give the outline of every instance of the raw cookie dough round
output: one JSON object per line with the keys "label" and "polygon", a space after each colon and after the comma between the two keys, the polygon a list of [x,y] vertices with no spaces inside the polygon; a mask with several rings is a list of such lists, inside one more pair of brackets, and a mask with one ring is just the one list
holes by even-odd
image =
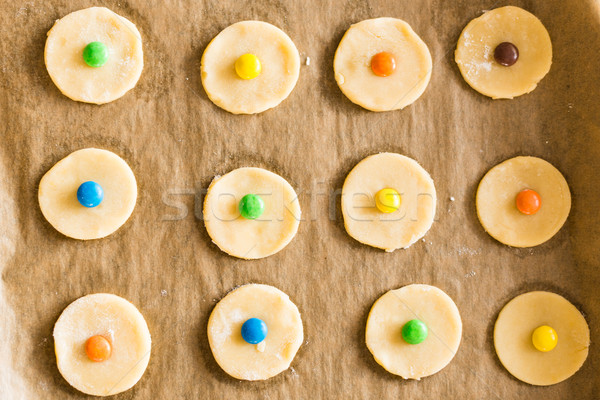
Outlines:
{"label": "raw cookie dough round", "polygon": [[[477,214],[482,225],[487,232],[497,240],[507,245],[515,247],[533,247],[545,242],[554,236],[560,229],[568,217],[571,205],[571,198],[568,185],[564,177],[556,168],[546,161],[539,158],[521,156],[510,159],[499,164],[488,171],[479,184],[476,196]],[[521,213],[516,206],[516,195],[524,189],[531,189],[537,192],[541,198],[541,207],[535,215],[526,215]]]}
{"label": "raw cookie dough round", "polygon": [[[413,284],[394,290],[390,290],[378,299],[373,305],[369,314],[366,327],[366,345],[378,363],[389,372],[407,379],[419,379],[436,373],[449,364],[459,348],[462,332],[462,324],[459,312],[454,302],[447,294],[437,287],[421,284]],[[425,323],[428,329],[427,339],[418,344],[409,344],[403,340],[401,332],[403,325],[412,319],[417,319]]]}
{"label": "raw cookie dough round", "polygon": [[[335,78],[342,92],[354,103],[372,111],[387,111],[401,109],[413,103],[423,94],[429,82],[432,69],[432,59],[427,46],[405,21],[394,18],[377,18],[362,21],[351,26],[342,38],[335,54],[334,63]],[[391,53],[394,57],[396,64],[395,70],[391,75],[384,77],[377,76],[371,69],[371,57],[381,52]]]}
{"label": "raw cookie dough round", "polygon": [[[264,380],[272,377],[289,368],[291,363],[303,341],[303,324],[298,309],[285,293],[274,287],[261,284],[248,284],[235,289],[226,295],[215,307],[209,319],[208,326],[208,337],[211,350],[216,361],[225,372],[235,378],[245,380]],[[268,330],[265,340],[255,345],[247,343],[242,337],[241,328],[244,322],[251,318],[258,318],[265,322]]]}
{"label": "raw cookie dough round", "polygon": [[[135,177],[132,171],[125,161],[110,151],[93,148],[88,148],[74,152],[54,165],[41,179],[39,187],[38,198],[41,210],[45,218],[56,230],[69,237],[82,240],[97,239],[107,236],[114,232],[125,223],[130,216],[135,206],[137,195],[137,187]],[[77,191],[80,185],[87,181],[93,181],[101,185],[104,191],[104,198],[100,204],[93,208],[87,208],[80,204],[77,197]]]}
{"label": "raw cookie dough round", "polygon": [[[357,164],[347,176],[342,189],[341,207],[346,230],[350,236],[362,243],[391,252],[399,248],[407,248],[424,236],[431,226],[434,220],[436,205],[436,193],[433,181],[430,176],[415,160],[399,154],[391,153],[380,153],[366,158]],[[378,210],[375,203],[375,193],[384,188],[393,188],[401,195],[401,204],[399,209],[392,213],[383,213]]]}
{"label": "raw cookie dough round", "polygon": [[[276,253],[288,245],[295,235],[300,222],[301,211],[297,195],[291,185],[283,178],[276,174],[261,168],[246,167],[234,170],[222,176],[217,176],[210,185],[204,203],[204,222],[209,235],[217,246],[223,251],[233,256],[246,259],[254,259],[266,257]],[[241,216],[238,207],[239,201],[247,194],[255,194],[260,196],[264,202],[264,212],[258,219],[246,219]]]}
{"label": "raw cookie dough round", "polygon": [[[271,24],[259,21],[242,21],[225,28],[208,45],[201,59],[201,77],[204,88],[211,101],[218,106],[234,114],[253,114],[262,112],[278,105],[287,98],[295,86],[299,76],[300,60],[298,50],[287,34]],[[244,54],[255,54],[261,63],[261,72],[256,78],[247,80],[240,78],[235,71],[235,61]]]}
{"label": "raw cookie dough round", "polygon": [[[471,21],[464,29],[459,39],[455,53],[455,60],[466,82],[475,90],[494,99],[508,99],[528,93],[534,90],[541,79],[549,72],[552,61],[552,46],[549,34],[539,19],[527,11],[515,6],[506,6],[489,11]],[[514,44],[518,50],[518,60],[514,65],[507,67],[502,65],[495,61],[494,52],[497,46],[505,41]]]}
{"label": "raw cookie dough round", "polygon": [[[45,49],[45,62],[50,77],[62,93],[73,100],[89,103],[104,104],[118,99],[135,86],[140,77],[143,67],[143,56],[141,36],[135,25],[125,18],[104,7],[92,7],[71,13],[56,22],[48,34]],[[108,48],[108,61],[102,67],[90,67],[85,63],[82,55],[85,48],[90,42],[103,42]]]}
{"label": "raw cookie dough round", "polygon": [[[97,396],[109,396],[128,390],[138,382],[145,371],[149,361],[151,348],[151,339],[149,329],[142,315],[133,304],[118,296],[110,294],[92,294],[80,298],[69,305],[58,318],[54,328],[55,352],[59,371],[71,386],[84,393]],[[85,345],[87,339],[95,335],[101,335],[109,339],[113,351],[107,360],[100,362],[91,361],[86,354]]]}
{"label": "raw cookie dough round", "polygon": [[[555,384],[567,379],[580,369],[587,357],[590,340],[590,334],[588,326],[583,316],[574,305],[558,294],[541,291],[534,291],[517,296],[504,306],[497,319],[494,331],[494,343],[497,355],[503,365],[514,377],[529,384],[543,386]],[[544,352],[538,351],[532,344],[532,334],[535,329],[543,325],[551,326],[556,332],[558,339],[556,347],[552,351]]]}

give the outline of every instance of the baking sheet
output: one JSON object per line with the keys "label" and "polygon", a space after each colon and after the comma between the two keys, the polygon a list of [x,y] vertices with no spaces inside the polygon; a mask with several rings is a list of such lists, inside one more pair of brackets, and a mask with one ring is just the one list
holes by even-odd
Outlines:
{"label": "baking sheet", "polygon": [[[71,388],[56,369],[51,330],[62,309],[75,299],[88,293],[111,292],[127,298],[143,312],[152,333],[153,348],[149,366],[140,383],[117,399],[224,398],[338,398],[585,399],[597,397],[599,360],[595,350],[600,312],[598,259],[600,235],[597,207],[600,184],[600,110],[598,82],[600,67],[599,9],[595,0],[327,1],[230,1],[125,0],[98,2],[78,0],[0,1],[0,221],[0,313],[0,399],[75,399],[87,397]],[[120,100],[103,106],[76,103],[63,96],[51,81],[42,62],[45,37],[55,20],[70,12],[93,5],[104,5],[135,22],[144,40],[145,68],[137,87]],[[439,198],[436,221],[425,239],[407,250],[390,254],[356,243],[344,231],[338,196],[345,176],[362,157],[381,151],[398,152],[417,159],[434,177]],[[201,53],[212,37],[228,25],[247,18],[271,22],[288,33],[310,65],[303,65],[296,89],[279,107],[256,116],[233,116],[211,104],[202,88],[199,75]],[[431,83],[422,98],[401,112],[370,113],[349,102],[336,86],[331,65],[336,46],[350,24],[382,15],[406,19],[429,46],[435,63]],[[306,339],[289,370],[265,382],[239,382],[222,372],[211,355],[205,331],[208,317],[217,300],[234,287],[251,281],[273,285],[288,293],[301,310]],[[211,243],[200,218],[202,193],[214,176],[242,166],[263,166],[285,177],[298,190],[304,217],[296,237],[284,251],[263,260],[243,261],[227,256]],[[592,347],[586,364],[572,379],[551,387],[533,387],[516,380],[501,366],[493,350],[492,331],[497,312],[514,295],[534,289],[548,289],[564,295],[584,312],[591,329]],[[437,285],[457,302],[464,324],[462,344],[453,362],[438,374],[419,381],[405,381],[382,370],[364,345],[364,327],[371,304],[387,290],[416,282]],[[37,187],[43,174],[58,160],[84,146],[110,149],[128,160],[139,182],[139,199],[130,221],[115,234],[103,240],[81,242],[63,237],[44,220],[37,202]],[[533,93],[510,101],[493,101],[468,88],[452,59],[455,43],[465,24],[485,10],[508,4],[522,6],[540,17],[553,39],[554,61],[551,71]],[[490,167],[515,155],[535,155],[549,160],[566,176],[573,194],[573,210],[564,228],[550,242],[532,249],[511,249],[492,240],[479,225],[474,208],[474,194],[479,180]]]}

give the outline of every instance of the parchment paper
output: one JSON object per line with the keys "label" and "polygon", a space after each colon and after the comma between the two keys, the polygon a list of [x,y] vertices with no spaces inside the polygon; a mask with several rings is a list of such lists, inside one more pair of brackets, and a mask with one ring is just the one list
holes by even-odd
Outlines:
{"label": "parchment paper", "polygon": [[[598,397],[600,296],[598,195],[600,190],[600,108],[598,82],[600,67],[600,11],[596,0],[484,0],[258,1],[208,0],[1,1],[0,9],[0,231],[0,322],[0,399],[77,399],[86,397],[70,387],[57,371],[51,330],[62,309],[79,297],[94,292],[112,292],[133,302],[143,312],[152,333],[153,348],[149,366],[140,383],[117,399],[375,398],[414,399],[590,399]],[[103,106],[76,103],[63,96],[50,80],[42,60],[46,34],[56,20],[74,10],[102,4],[133,21],[143,33],[145,68],[137,87],[120,100]],[[417,159],[434,177],[439,199],[436,221],[427,236],[408,250],[388,254],[356,242],[345,233],[339,207],[339,192],[346,174],[364,156],[383,151],[398,152]],[[227,25],[245,19],[265,20],[285,30],[311,65],[303,65],[296,89],[279,107],[256,116],[234,116],[214,106],[203,91],[199,75],[201,54],[210,40]],[[406,19],[429,46],[435,63],[431,82],[423,97],[403,111],[372,113],[350,103],[337,88],[332,71],[333,54],[344,32],[352,23],[382,15]],[[205,326],[215,302],[236,286],[251,282],[269,283],[288,293],[302,313],[306,339],[289,370],[265,382],[239,382],[226,375],[211,357]],[[264,260],[244,261],[229,257],[212,244],[200,218],[202,193],[214,176],[242,166],[263,166],[285,177],[299,191],[304,220],[294,241],[283,251]],[[405,381],[384,371],[374,360],[364,344],[364,327],[370,306],[385,291],[412,283],[428,283],[444,289],[458,304],[464,323],[463,341],[453,362],[438,374],[420,381]],[[584,312],[591,329],[592,345],[588,361],[572,379],[551,387],[533,387],[512,378],[499,362],[493,349],[492,330],[498,312],[513,296],[534,289],[548,289],[564,295]],[[131,219],[114,236],[86,243],[63,237],[44,220],[36,200],[40,177],[56,162],[74,150],[95,146],[116,152],[129,162],[139,182],[139,199]],[[534,92],[511,101],[492,101],[466,86],[452,58],[461,29],[485,10],[508,4],[521,6],[539,16],[553,40],[554,60],[551,71]],[[475,188],[485,172],[497,163],[517,155],[535,155],[550,161],[566,176],[573,194],[573,210],[564,228],[550,242],[532,249],[513,249],[500,244],[485,233],[477,220],[474,203]]]}

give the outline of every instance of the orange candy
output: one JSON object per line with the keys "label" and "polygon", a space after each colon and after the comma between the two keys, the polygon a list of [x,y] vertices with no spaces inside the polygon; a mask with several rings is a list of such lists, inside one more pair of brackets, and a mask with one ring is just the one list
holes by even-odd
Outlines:
{"label": "orange candy", "polygon": [[112,352],[112,348],[111,344],[109,340],[103,336],[99,335],[96,335],[91,337],[86,341],[85,346],[85,350],[87,355],[89,359],[95,362],[100,362],[108,360],[110,357]]}
{"label": "orange candy", "polygon": [[524,214],[528,215],[532,215],[538,212],[541,207],[541,198],[539,194],[533,190],[529,189],[525,189],[520,192],[517,196],[516,201],[516,205],[519,211]]}
{"label": "orange candy", "polygon": [[396,66],[396,62],[394,57],[391,53],[385,52],[381,52],[372,56],[371,64],[371,68],[374,74],[381,77],[386,77],[392,74],[395,70]]}

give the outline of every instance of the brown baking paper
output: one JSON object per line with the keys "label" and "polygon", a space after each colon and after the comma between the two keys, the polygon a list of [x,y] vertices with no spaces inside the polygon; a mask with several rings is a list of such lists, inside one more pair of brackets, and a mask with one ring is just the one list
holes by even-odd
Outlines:
{"label": "brown baking paper", "polygon": [[[108,291],[132,301],[146,317],[154,342],[148,370],[137,385],[115,399],[275,398],[588,399],[598,397],[600,364],[595,345],[599,338],[600,236],[598,202],[600,183],[600,89],[600,11],[596,0],[495,0],[247,1],[158,1],[138,0],[84,1],[1,1],[0,6],[0,130],[0,273],[0,399],[77,399],[87,397],[70,387],[57,370],[51,330],[66,305],[86,294]],[[57,18],[91,5],[103,5],[135,22],[143,36],[145,67],[137,87],[116,102],[101,106],[77,103],[62,95],[48,76],[42,59],[46,34]],[[338,198],[345,175],[364,157],[385,150],[414,157],[433,176],[438,194],[437,219],[424,241],[390,254],[358,243],[345,233]],[[246,19],[264,20],[281,28],[295,41],[303,62],[297,87],[280,106],[256,116],[236,116],[219,109],[208,100],[200,81],[200,58],[207,43],[227,25]],[[343,34],[352,23],[384,15],[407,20],[428,45],[435,63],[430,84],[422,98],[402,111],[372,113],[354,105],[339,91],[332,72],[333,54]],[[265,382],[239,382],[223,372],[212,357],[206,334],[207,319],[216,302],[235,286],[252,282],[267,283],[285,291],[301,311],[306,338],[290,369]],[[284,176],[297,190],[304,215],[297,236],[285,250],[264,260],[246,261],[227,256],[211,243],[200,217],[202,194],[214,176],[242,166],[261,166]],[[464,321],[463,340],[454,360],[442,371],[417,383],[390,374],[376,363],[364,344],[366,317],[373,302],[384,292],[413,282],[439,286],[455,300]],[[492,329],[499,310],[515,295],[535,289],[551,290],[565,296],[583,311],[591,329],[592,344],[588,360],[573,378],[551,387],[534,387],[514,379],[501,365],[493,350]],[[129,163],[138,179],[139,197],[132,218],[109,238],[85,242],[65,238],[45,221],[38,206],[37,188],[44,173],[67,154],[87,146],[113,150]],[[507,4],[522,6],[542,19],[553,41],[554,61],[550,72],[533,93],[512,100],[492,100],[475,92],[463,81],[452,55],[463,26],[484,11]],[[534,155],[550,161],[565,175],[573,193],[573,210],[564,228],[549,242],[531,249],[512,249],[487,236],[477,220],[473,198],[478,182],[490,167],[515,155]]]}

